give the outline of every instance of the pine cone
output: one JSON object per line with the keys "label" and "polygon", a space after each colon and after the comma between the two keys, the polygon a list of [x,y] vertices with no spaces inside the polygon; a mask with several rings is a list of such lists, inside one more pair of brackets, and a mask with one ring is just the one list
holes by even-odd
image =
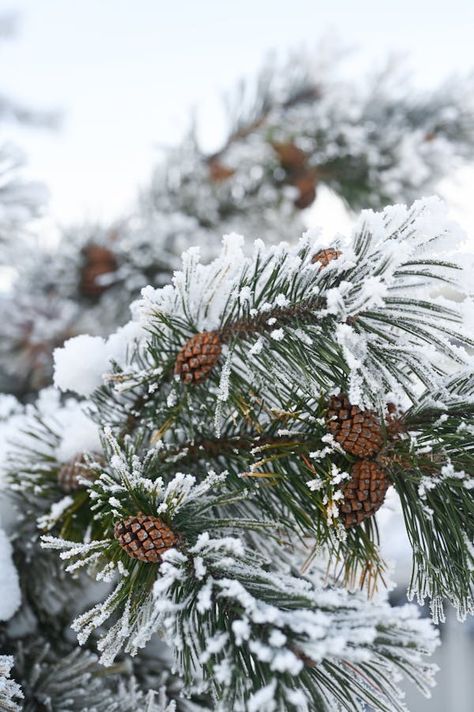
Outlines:
{"label": "pine cone", "polygon": [[299,194],[294,203],[298,209],[302,210],[310,206],[316,198],[317,190],[317,182],[316,171],[313,169],[307,169],[299,175],[292,178],[288,181],[299,190]]}
{"label": "pine cone", "polygon": [[216,158],[210,160],[208,165],[210,178],[212,182],[219,183],[224,182],[235,174],[235,170],[226,166],[222,163]]}
{"label": "pine cone", "polygon": [[160,519],[154,516],[139,513],[129,517],[123,521],[117,522],[114,527],[114,537],[130,557],[149,563],[159,563],[163,554],[170,549],[176,546],[179,540],[178,536]]}
{"label": "pine cone", "polygon": [[222,350],[221,339],[217,331],[199,333],[190,338],[186,344],[180,350],[176,358],[175,373],[179,375],[184,382],[189,383],[202,381],[212,369],[218,360]]}
{"label": "pine cone", "polygon": [[318,251],[312,258],[312,263],[318,262],[322,267],[326,267],[330,262],[339,258],[342,254],[342,252],[333,248],[329,248]]}
{"label": "pine cone", "polygon": [[316,169],[308,165],[308,154],[293,143],[289,142],[283,143],[273,142],[272,146],[278,156],[281,167],[286,171],[286,182],[298,189],[298,196],[295,200],[295,206],[300,209],[304,209],[313,203],[316,197],[316,193],[318,178]]}
{"label": "pine cone", "polygon": [[287,171],[291,172],[300,170],[306,167],[308,158],[307,154],[293,143],[289,142],[283,143],[273,141],[272,146],[278,156],[281,166]]}
{"label": "pine cone", "polygon": [[96,477],[96,473],[88,467],[84,453],[79,453],[63,464],[59,470],[57,476],[59,487],[66,493],[70,493],[76,491],[81,488],[80,479],[86,479],[92,482]]}
{"label": "pine cone", "polygon": [[84,260],[84,264],[82,269],[81,278],[80,290],[83,295],[87,297],[97,297],[107,290],[109,285],[103,284],[98,280],[101,276],[115,272],[117,269],[117,260],[115,254],[107,248],[96,244],[90,244],[83,250]]}
{"label": "pine cone", "polygon": [[343,488],[344,501],[340,508],[340,511],[345,527],[349,527],[359,524],[364,520],[374,515],[383,504],[390,482],[383,470],[374,461],[362,460],[352,466],[351,479]]}
{"label": "pine cone", "polygon": [[330,397],[327,413],[327,426],[337,442],[348,452],[362,458],[370,457],[381,450],[383,444],[383,436],[380,422],[376,414],[372,411],[363,411],[357,406],[351,405],[347,397],[343,395]]}

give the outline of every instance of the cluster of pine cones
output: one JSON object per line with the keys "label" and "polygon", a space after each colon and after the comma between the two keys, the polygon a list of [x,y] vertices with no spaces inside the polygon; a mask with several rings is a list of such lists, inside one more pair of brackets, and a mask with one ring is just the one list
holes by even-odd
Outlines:
{"label": "cluster of pine cones", "polygon": [[[345,395],[330,397],[326,416],[328,429],[344,450],[358,458],[352,467],[351,479],[343,488],[344,499],[340,511],[345,526],[349,527],[360,524],[364,520],[372,516],[382,505],[390,482],[384,471],[374,458],[380,453],[384,444],[384,437],[380,421],[374,411],[364,410],[351,404]],[[123,550],[132,558],[149,563],[160,563],[163,553],[179,544],[179,536],[162,520],[155,516],[139,513],[115,524],[114,536]]]}
{"label": "cluster of pine cones", "polygon": [[352,466],[351,478],[343,489],[344,500],[340,508],[340,512],[345,528],[357,525],[374,514],[383,504],[390,482],[385,472],[373,458],[379,454],[384,444],[384,437],[380,419],[374,411],[362,410],[357,406],[352,405],[346,395],[338,395],[330,398],[326,415],[327,425],[330,432],[345,451],[359,458]]}
{"label": "cluster of pine cones", "polygon": [[[374,458],[380,453],[384,444],[384,437],[381,423],[376,413],[351,404],[345,395],[330,397],[326,415],[328,429],[344,450],[358,458],[352,467],[351,478],[343,490],[344,499],[340,510],[345,527],[357,525],[374,514],[382,504],[391,481]],[[163,553],[177,544],[178,538],[165,522],[156,517],[139,513],[117,523],[114,530],[114,537],[130,557],[146,562],[159,563]],[[186,384],[199,383],[205,379],[218,361],[222,351],[222,341],[218,331],[198,333],[191,337],[181,349],[176,357],[175,372]],[[331,248],[317,253],[312,260],[324,267],[340,256],[340,252]]]}

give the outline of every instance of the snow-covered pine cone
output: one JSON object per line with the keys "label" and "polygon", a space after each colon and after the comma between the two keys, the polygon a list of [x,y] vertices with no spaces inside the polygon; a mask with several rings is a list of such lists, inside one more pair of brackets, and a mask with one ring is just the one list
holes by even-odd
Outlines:
{"label": "snow-covered pine cone", "polygon": [[375,412],[368,410],[362,410],[357,406],[351,405],[346,395],[340,395],[330,397],[326,416],[328,428],[338,443],[349,453],[361,458],[368,458],[380,451],[384,443],[382,428],[379,418]]}
{"label": "snow-covered pine cone", "polygon": [[214,331],[205,331],[194,335],[189,339],[179,352],[176,359],[175,373],[179,375],[184,382],[188,383],[201,381],[205,379],[218,360],[222,350],[221,339],[218,332]]}
{"label": "snow-covered pine cone", "polygon": [[114,527],[114,537],[130,557],[149,563],[160,563],[162,554],[178,545],[179,537],[162,520],[155,516],[139,513],[116,523]]}
{"label": "snow-covered pine cone", "polygon": [[374,515],[384,502],[386,493],[390,485],[390,481],[383,470],[374,461],[362,460],[353,465],[351,472],[351,478],[343,488],[344,499],[340,509],[340,514],[346,528],[359,524],[364,520]]}

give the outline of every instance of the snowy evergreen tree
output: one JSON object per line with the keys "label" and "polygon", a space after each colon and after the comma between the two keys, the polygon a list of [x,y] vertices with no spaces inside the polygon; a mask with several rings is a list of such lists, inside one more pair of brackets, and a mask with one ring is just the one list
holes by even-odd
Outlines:
{"label": "snowy evergreen tree", "polygon": [[[228,135],[219,151],[206,155],[193,132],[158,165],[134,212],[110,226],[84,225],[66,229],[54,248],[38,244],[31,223],[40,208],[40,191],[16,178],[17,160],[11,147],[0,147],[0,265],[13,275],[11,288],[0,293],[0,371],[3,389],[17,395],[0,395],[0,482],[4,502],[0,542],[0,710],[64,712],[197,712],[201,710],[256,712],[404,711],[402,677],[408,678],[428,696],[436,667],[426,660],[439,643],[437,630],[413,605],[389,606],[387,567],[381,556],[377,514],[391,488],[400,500],[414,563],[407,596],[429,604],[434,624],[443,621],[447,604],[455,607],[461,620],[473,612],[474,528],[474,402],[472,261],[460,253],[461,233],[437,198],[361,212],[351,235],[328,242],[317,229],[305,232],[306,211],[323,185],[338,195],[352,212],[419,198],[474,154],[472,79],[452,81],[429,93],[414,92],[393,67],[360,84],[344,80],[334,62],[324,64],[299,53],[286,64],[268,63],[253,83],[243,84],[231,98]],[[0,96],[0,120],[37,121],[34,113]],[[455,292],[456,302],[440,296],[446,286]]]}
{"label": "snowy evergreen tree", "polygon": [[[472,349],[472,266],[458,253],[463,234],[448,219],[441,201],[430,199],[377,212],[363,211],[350,237],[325,242],[317,231],[308,231],[296,245],[255,243],[249,250],[235,233],[226,237],[220,253],[212,262],[201,262],[198,247],[188,250],[170,285],[146,288],[133,307],[133,320],[107,339],[85,335],[73,338],[55,353],[55,384],[61,391],[78,394],[64,401],[54,389],[43,392],[36,406],[19,406],[9,397],[10,417],[4,421],[5,476],[18,507],[13,544],[23,592],[22,607],[4,630],[5,652],[20,657],[26,634],[56,640],[44,684],[32,686],[19,675],[25,697],[33,699],[55,680],[46,698],[61,700],[63,680],[73,692],[69,708],[50,702],[51,709],[86,709],[84,680],[92,679],[117,695],[117,708],[141,709],[151,689],[159,709],[268,710],[404,710],[398,679],[405,674],[428,694],[434,670],[422,657],[437,646],[437,633],[412,605],[390,608],[385,591],[386,570],[380,555],[376,515],[390,486],[398,492],[414,557],[410,595],[429,600],[434,621],[442,620],[445,601],[455,606],[461,619],[472,612],[473,530],[474,375]],[[461,295],[458,304],[436,296],[438,284],[449,284]],[[71,618],[83,652],[79,652],[65,632]]]}
{"label": "snowy evergreen tree", "polygon": [[431,191],[441,179],[474,155],[474,86],[471,78],[449,82],[430,92],[414,91],[398,67],[390,67],[374,76],[357,82],[345,79],[336,56],[325,61],[299,53],[284,63],[269,61],[254,81],[242,84],[229,100],[228,135],[221,148],[210,156],[201,149],[194,131],[159,164],[148,188],[140,195],[134,214],[111,226],[85,225],[66,230],[57,248],[41,249],[15,240],[16,277],[11,290],[0,302],[0,366],[10,391],[23,396],[51,382],[51,352],[67,338],[80,333],[106,335],[129,319],[129,305],[145,284],[164,285],[178,266],[182,251],[199,243],[204,260],[216,256],[222,234],[234,231],[275,243],[301,233],[304,228],[304,209],[312,204],[321,185],[331,190],[353,211],[365,206],[377,208],[393,202],[408,202]]}

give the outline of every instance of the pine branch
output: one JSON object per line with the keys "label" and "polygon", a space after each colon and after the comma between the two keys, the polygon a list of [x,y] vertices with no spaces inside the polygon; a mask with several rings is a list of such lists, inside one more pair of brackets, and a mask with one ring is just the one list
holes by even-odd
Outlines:
{"label": "pine branch", "polygon": [[[440,555],[451,557],[449,578],[437,584],[436,595],[460,602],[462,612],[469,607],[468,543],[471,533],[460,512],[469,512],[469,492],[464,489],[462,507],[454,491],[442,490],[454,519],[456,549],[439,546],[437,554],[419,539],[419,526],[425,521],[427,509],[416,494],[423,477],[441,472],[453,456],[452,434],[441,434],[439,452],[434,461],[416,457],[409,448],[419,429],[409,410],[398,433],[390,430],[385,407],[389,396],[406,407],[426,388],[427,397],[445,386],[446,374],[460,363],[462,374],[469,369],[469,354],[445,337],[454,333],[459,344],[471,345],[455,306],[446,307],[425,296],[444,273],[455,275],[460,269],[445,260],[439,243],[454,232],[437,203],[430,201],[407,208],[388,209],[378,216],[367,214],[360,222],[350,243],[325,267],[313,261],[319,246],[307,237],[294,249],[283,246],[265,251],[260,245],[253,256],[245,257],[228,242],[221,258],[208,266],[199,265],[193,252],[187,255],[183,272],[176,275],[173,288],[146,293],[140,308],[150,334],[131,350],[129,371],[117,367],[97,396],[98,414],[122,435],[132,431],[136,447],[154,447],[146,475],[153,482],[174,477],[178,465],[192,462],[194,475],[204,479],[210,468],[229,471],[229,487],[235,497],[231,515],[257,519],[261,511],[274,522],[283,541],[293,536],[327,552],[345,583],[366,582],[372,587],[385,571],[377,551],[378,533],[372,520],[352,528],[341,514],[346,503],[346,486],[360,460],[333,439],[327,420],[328,398],[339,389],[353,403],[372,408],[381,425],[377,457],[368,457],[402,497],[414,550],[429,552],[417,564],[430,573],[417,576],[419,590],[430,591],[422,581],[434,581],[436,569],[444,567]],[[187,383],[175,377],[177,358],[190,334],[206,327],[220,342],[229,341],[223,365],[218,354],[204,382]],[[424,290],[411,273],[414,255],[424,267]],[[443,538],[444,515],[440,512],[435,531],[427,534]],[[454,466],[469,471],[470,464],[460,455]],[[85,529],[90,512],[84,501]],[[461,434],[462,453],[469,452]]]}
{"label": "pine branch", "polygon": [[[45,550],[58,549],[72,577],[88,573],[114,586],[104,600],[77,617],[74,626],[83,645],[100,631],[99,648],[107,665],[124,649],[134,654],[159,630],[172,647],[186,687],[201,683],[219,710],[258,707],[271,695],[280,709],[360,710],[365,703],[379,710],[401,709],[392,677],[398,668],[423,677],[419,641],[423,634],[409,612],[389,613],[384,604],[332,588],[338,580],[375,589],[385,570],[379,556],[376,512],[392,484],[400,495],[415,562],[411,592],[432,597],[433,615],[439,619],[442,598],[456,604],[462,616],[471,608],[473,516],[472,488],[474,391],[470,335],[464,323],[465,308],[431,297],[432,290],[446,279],[456,283],[463,270],[446,256],[456,232],[435,200],[363,215],[350,241],[329,246],[308,234],[297,246],[256,247],[253,254],[245,254],[238,239],[227,237],[222,255],[210,265],[201,264],[195,251],[189,252],[171,287],[145,291],[134,312],[141,325],[139,335],[133,322],[114,339],[121,358],[110,356],[108,343],[85,339],[68,344],[57,358],[57,380],[64,388],[92,386],[111,368],[88,411],[101,427],[100,459],[87,441],[83,446],[95,475],[77,480],[80,490],[60,499],[59,454],[65,450],[65,435],[48,419],[36,418],[36,427],[28,427],[28,447],[11,460],[12,482],[24,483],[20,497],[48,533],[43,539]],[[79,370],[85,343],[96,374]],[[319,559],[328,560],[328,571],[323,577]]]}
{"label": "pine branch", "polygon": [[[372,571],[383,575],[383,564],[377,559],[377,531],[369,524],[338,534],[336,523],[341,484],[357,460],[330,441],[325,417],[328,396],[337,388],[349,393],[350,401],[378,408],[383,422],[387,394],[408,406],[410,399],[419,400],[420,389],[426,388],[426,398],[441,388],[445,397],[454,387],[446,384],[446,373],[459,364],[463,373],[469,371],[469,355],[451,342],[471,346],[455,305],[447,307],[424,296],[445,275],[454,279],[460,267],[444,259],[435,245],[451,235],[453,226],[443,222],[439,206],[433,201],[408,208],[389,209],[379,216],[366,214],[356,229],[352,241],[329,266],[321,269],[312,262],[319,245],[304,240],[294,251],[284,247],[266,252],[260,247],[250,259],[233,253],[227,244],[221,260],[202,268],[190,254],[183,273],[176,275],[174,292],[148,292],[142,303],[142,314],[149,320],[150,336],[139,349],[141,387],[148,391],[146,405],[139,416],[140,430],[158,451],[156,468],[172,477],[177,465],[193,461],[194,471],[204,477],[208,468],[218,465],[230,471],[230,485],[238,492],[255,489],[246,509],[255,507],[300,537],[314,535],[318,546],[326,546],[352,582]],[[440,472],[452,455],[448,439],[442,439],[438,457],[428,463],[406,457],[408,438],[416,438],[418,426],[408,410],[400,433],[391,434],[387,424],[379,462],[401,496],[411,525],[413,547],[419,551],[418,522],[424,521],[425,511],[415,492],[422,478]],[[230,348],[222,369],[217,361],[204,382],[188,386],[172,380],[173,360],[186,337],[186,322],[188,334],[210,326]],[[445,581],[437,593],[460,603],[462,611],[469,607],[469,573],[456,576],[470,558],[461,531],[469,539],[468,525],[459,516],[465,505],[454,516],[459,544],[449,583]],[[134,389],[140,386],[133,364],[130,373],[119,371],[111,378],[126,392],[128,380]],[[405,470],[413,479],[413,491],[406,495]],[[445,492],[456,512],[455,494]],[[314,304],[308,294],[318,294]],[[436,527],[443,530],[442,517]],[[469,452],[464,440],[463,453]]]}
{"label": "pine branch", "polygon": [[[219,539],[213,536],[223,524],[211,513],[225,506],[215,487],[222,478],[212,475],[199,486],[190,476],[178,475],[165,487],[159,482],[152,483],[147,476],[147,462],[139,462],[132,449],[122,452],[112,439],[117,476],[113,478],[103,476],[91,486],[94,507],[104,527],[104,538],[93,544],[78,545],[50,537],[43,537],[45,547],[62,550],[72,572],[82,566],[91,566],[99,578],[110,578],[114,570],[119,574],[119,583],[107,599],[75,620],[74,626],[82,642],[112,615],[120,616],[99,643],[104,664],[110,664],[123,646],[132,654],[145,644],[155,630],[166,630],[166,640],[173,646],[186,685],[192,685],[197,672],[216,698],[217,709],[248,709],[264,690],[272,689],[279,709],[302,709],[316,703],[316,709],[330,710],[338,699],[344,710],[358,709],[361,702],[370,702],[376,710],[400,710],[395,687],[387,689],[387,666],[411,668],[414,678],[422,671],[416,639],[421,631],[407,610],[390,613],[385,604],[367,603],[363,597],[340,592],[319,590],[308,579],[277,569],[275,549],[271,562],[246,547],[245,538],[235,538],[234,532],[271,526],[271,522],[253,522],[240,518],[227,523]],[[161,566],[131,559],[110,535],[114,522],[137,510],[161,517],[179,536],[178,548],[163,553]]]}
{"label": "pine branch", "polygon": [[[190,712],[207,709],[186,701],[179,702],[169,697],[165,683],[157,690],[143,691],[132,674],[130,662],[126,660],[108,668],[99,665],[96,656],[92,652],[75,647],[70,643],[63,641],[58,648],[54,648],[47,642],[42,641],[37,635],[14,641],[14,676],[22,681],[23,692],[21,709],[25,712],[36,712],[40,709],[59,710],[66,712],[138,712],[142,710],[149,712]],[[19,687],[12,680],[5,690],[19,696]],[[1,706],[4,702],[0,696],[0,709],[15,712],[20,706]],[[13,662],[13,658],[2,658],[9,661]]]}

